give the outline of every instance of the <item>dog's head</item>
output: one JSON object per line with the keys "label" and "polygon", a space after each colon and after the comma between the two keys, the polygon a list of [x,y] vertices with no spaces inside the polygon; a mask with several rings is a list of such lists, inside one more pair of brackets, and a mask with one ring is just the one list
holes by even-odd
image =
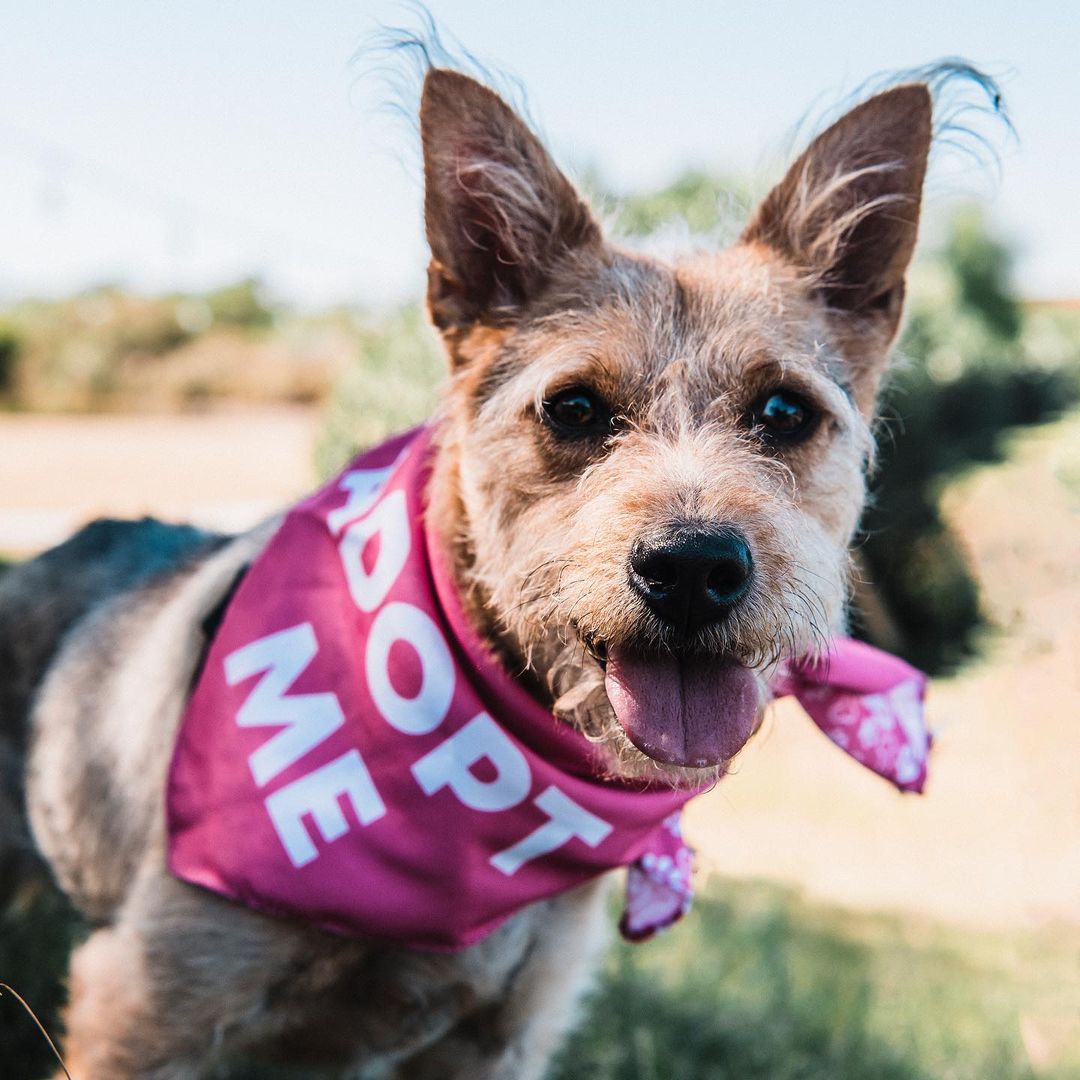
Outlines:
{"label": "dog's head", "polygon": [[844,620],[849,545],[863,506],[875,398],[902,308],[905,271],[914,246],[931,129],[931,98],[925,84],[902,85],[868,100],[819,136],[760,205],[735,247],[670,264],[610,246],[589,209],[528,128],[496,94],[461,74],[436,68],[426,76],[421,113],[426,182],[430,314],[446,345],[454,373],[441,427],[431,511],[450,549],[465,598],[496,647],[566,718],[609,747],[614,771],[699,782],[724,767],[755,730],[768,679],[780,662],[818,651]]}

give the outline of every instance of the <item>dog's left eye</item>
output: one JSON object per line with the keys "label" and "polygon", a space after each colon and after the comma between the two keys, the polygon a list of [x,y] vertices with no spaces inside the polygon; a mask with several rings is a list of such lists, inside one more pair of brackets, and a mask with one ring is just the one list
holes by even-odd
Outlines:
{"label": "dog's left eye", "polygon": [[555,394],[543,402],[544,419],[557,434],[573,437],[608,434],[612,426],[612,413],[606,403],[591,390],[581,387],[573,387]]}
{"label": "dog's left eye", "polygon": [[800,395],[786,390],[772,390],[760,396],[752,407],[750,413],[750,421],[768,442],[788,445],[802,441],[811,435],[819,417],[818,411]]}

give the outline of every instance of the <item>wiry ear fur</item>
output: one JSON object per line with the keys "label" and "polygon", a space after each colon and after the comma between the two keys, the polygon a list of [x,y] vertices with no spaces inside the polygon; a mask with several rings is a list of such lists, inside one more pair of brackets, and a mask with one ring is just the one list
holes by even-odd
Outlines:
{"label": "wiry ear fur", "polygon": [[874,97],[852,110],[816,139],[763,201],[743,234],[744,242],[765,244],[804,272],[843,332],[855,329],[870,334],[882,355],[896,331],[902,309],[904,278],[916,241],[923,185],[932,133],[932,98],[925,83],[901,85]]}
{"label": "wiry ear fur", "polygon": [[461,331],[478,322],[506,322],[520,306],[540,293],[553,267],[572,250],[600,242],[600,231],[584,202],[553,162],[539,141],[500,97],[473,79],[452,70],[433,68],[425,78],[420,114],[425,171],[425,221],[432,258],[429,268],[428,304],[434,324],[445,332]]}

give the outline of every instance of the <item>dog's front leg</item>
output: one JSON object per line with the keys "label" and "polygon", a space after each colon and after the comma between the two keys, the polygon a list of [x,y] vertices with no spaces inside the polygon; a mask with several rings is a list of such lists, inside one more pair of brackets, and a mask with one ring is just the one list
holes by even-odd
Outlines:
{"label": "dog's front leg", "polygon": [[157,860],[149,860],[113,926],[97,931],[73,954],[64,1055],[77,1080],[198,1080],[220,1062],[239,1056],[302,1065],[339,1077],[351,1069],[412,1060],[398,1075],[485,1080],[536,1076],[567,1024],[603,926],[602,888],[595,885],[530,908],[474,948],[451,954],[411,951],[328,935],[303,924],[265,917],[170,877]]}
{"label": "dog's front leg", "polygon": [[[71,960],[69,982],[69,1003],[65,1017],[67,1031],[62,1046],[64,1059],[72,1076],[82,1080],[197,1080],[208,1046],[195,1047],[176,1037],[172,1022],[161,1023],[154,995],[146,977],[142,943],[130,927],[122,926],[98,930],[76,949]],[[61,1080],[64,1074],[57,1072],[53,1080]]]}
{"label": "dog's front leg", "polygon": [[537,1080],[543,1075],[551,1057],[580,1018],[580,1000],[593,974],[607,939],[607,879],[602,879],[535,908],[537,922],[530,949],[498,1000],[473,1011],[433,1047],[400,1066],[395,1080]]}
{"label": "dog's front leg", "polygon": [[365,1012],[364,993],[342,994],[342,985],[366,966],[371,946],[335,938],[299,924],[270,919],[173,879],[155,859],[143,872],[112,926],[97,931],[73,953],[63,1054],[76,1080],[197,1080],[224,1059],[268,1051],[284,1060],[300,1053],[317,1068],[333,1069],[335,1076],[383,1038],[394,1048],[397,1031],[385,1031],[385,996],[373,991]]}

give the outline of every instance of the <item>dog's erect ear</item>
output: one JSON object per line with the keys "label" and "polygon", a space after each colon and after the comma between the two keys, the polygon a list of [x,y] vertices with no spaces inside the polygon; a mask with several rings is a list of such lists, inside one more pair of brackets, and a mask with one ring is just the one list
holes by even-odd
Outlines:
{"label": "dog's erect ear", "polygon": [[537,138],[496,94],[465,75],[446,69],[431,69],[425,79],[420,114],[426,185],[425,202],[426,233],[433,257],[429,269],[429,306],[435,325],[445,331],[465,328],[480,320],[502,321],[541,291],[553,267],[571,251],[600,241],[600,231],[581,197],[554,164]]}
{"label": "dog's erect ear", "polygon": [[849,112],[816,139],[763,201],[742,236],[745,241],[766,244],[806,272],[835,318],[858,317],[860,324],[890,341],[897,328],[903,300],[904,276],[916,242],[922,191],[932,133],[932,99],[925,84],[905,84],[879,94]]}

